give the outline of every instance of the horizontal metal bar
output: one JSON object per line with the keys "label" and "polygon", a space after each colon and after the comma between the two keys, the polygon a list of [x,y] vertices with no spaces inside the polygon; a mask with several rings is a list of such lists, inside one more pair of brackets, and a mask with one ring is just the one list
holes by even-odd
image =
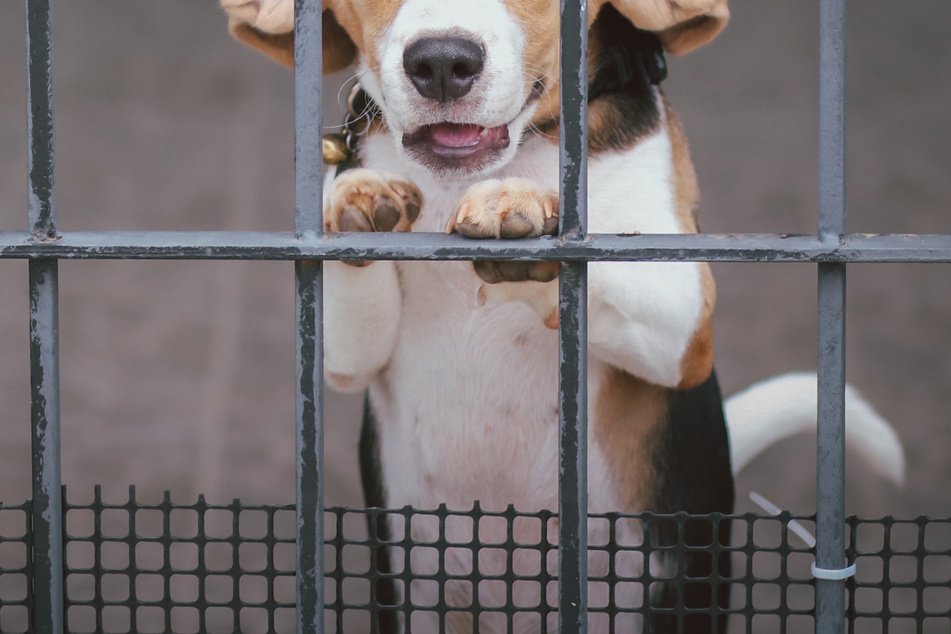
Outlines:
{"label": "horizontal metal bar", "polygon": [[758,234],[620,235],[590,234],[582,241],[545,237],[535,239],[474,241],[460,236],[431,233],[350,233],[296,236],[289,232],[63,232],[56,240],[32,241],[28,232],[0,231],[0,259],[171,259],[266,260],[494,260],[595,261],[641,260],[735,262],[756,261],[779,262],[951,262],[951,235],[849,234],[836,241],[824,241],[815,236]]}

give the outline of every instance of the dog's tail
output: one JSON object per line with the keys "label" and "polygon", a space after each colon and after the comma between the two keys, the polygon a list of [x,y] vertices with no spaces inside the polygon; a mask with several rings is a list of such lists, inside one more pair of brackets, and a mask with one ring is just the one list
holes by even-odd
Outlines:
{"label": "dog's tail", "polygon": [[[817,424],[817,378],[815,373],[792,373],[777,376],[755,384],[727,399],[724,406],[730,437],[733,474],[737,474],[761,452],[774,443],[801,432],[815,431]],[[846,439],[849,446],[855,448],[878,473],[899,485],[903,483],[905,472],[905,461],[901,442],[895,430],[851,386],[846,386],[845,398],[846,416]]]}

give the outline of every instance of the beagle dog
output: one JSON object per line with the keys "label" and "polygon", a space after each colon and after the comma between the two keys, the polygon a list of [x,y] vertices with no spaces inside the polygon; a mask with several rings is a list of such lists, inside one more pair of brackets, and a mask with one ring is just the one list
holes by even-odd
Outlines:
{"label": "beagle dog", "polygon": [[[325,265],[325,369],[327,382],[345,392],[369,391],[360,447],[361,470],[368,507],[448,509],[535,512],[558,506],[558,265],[551,263],[392,262],[352,263],[329,261]],[[323,0],[323,72],[334,73],[352,65],[374,114],[357,150],[358,166],[328,174],[323,214],[327,231],[452,231],[472,239],[519,238],[552,234],[557,230],[559,162],[559,2],[550,0]],[[601,262],[589,265],[589,512],[732,513],[735,491],[728,430],[713,364],[712,319],[716,289],[707,263]],[[697,233],[698,188],[683,129],[658,86],[664,74],[663,53],[684,54],[713,39],[728,22],[727,0],[589,0],[589,227],[592,234]],[[414,574],[455,576],[441,583],[424,580],[378,586],[381,631],[450,632],[555,631],[528,613],[553,591],[528,582],[475,584],[463,578],[474,573],[530,575],[558,563],[538,561],[538,549],[485,548],[475,561],[469,545],[437,555],[434,548],[414,548],[408,561]],[[725,632],[725,620],[710,614],[727,602],[728,584],[663,582],[666,577],[729,577],[729,557],[693,551],[650,558],[622,551],[611,564],[604,552],[590,556],[589,576],[635,578],[649,568],[653,583],[589,583],[590,632]],[[292,67],[294,0],[222,0],[235,38]],[[619,521],[610,536],[618,544],[709,546],[730,541],[728,523],[689,522],[681,538],[675,524],[654,523],[646,536],[640,522]],[[419,517],[410,526],[414,542],[466,544],[473,536],[472,519]],[[482,544],[504,543],[508,524],[485,517],[478,527]],[[766,444],[799,428],[771,426],[765,421],[745,428]],[[537,545],[546,529],[515,521],[514,541]],[[383,541],[403,533],[403,517],[375,528]],[[590,522],[590,543],[608,543],[607,522]],[[375,562],[381,572],[404,568],[405,553]],[[610,597],[622,613],[611,615],[595,610]],[[699,611],[678,619],[666,609],[680,605]],[[519,611],[511,622],[499,610],[505,606]],[[763,417],[762,408],[741,422]]]}

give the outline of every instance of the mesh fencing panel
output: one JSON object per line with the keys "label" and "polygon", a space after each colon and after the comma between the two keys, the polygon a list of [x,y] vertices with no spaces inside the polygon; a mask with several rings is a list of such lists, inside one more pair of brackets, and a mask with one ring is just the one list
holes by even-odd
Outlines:
{"label": "mesh fencing panel", "polygon": [[[97,487],[93,500],[84,504],[65,503],[65,582],[67,631],[78,633],[105,632],[293,632],[295,628],[295,507],[195,502],[181,505],[166,498],[155,505],[136,500],[134,487],[125,503],[105,503]],[[326,631],[345,633],[386,631],[401,624],[416,632],[471,631],[494,632],[557,631],[557,514],[550,512],[488,511],[477,506],[469,511],[435,510],[328,509],[325,513]],[[750,634],[814,631],[815,590],[811,570],[813,551],[789,526],[792,521],[813,532],[815,517],[744,515],[643,515],[593,514],[589,517],[589,620],[592,631],[628,632],[651,624],[665,632],[691,631],[695,628]],[[849,632],[904,632],[945,633],[951,630],[951,519],[847,519],[848,553],[857,573],[846,584]],[[31,632],[30,504],[0,508],[0,632]],[[683,563],[693,557],[707,557],[712,574],[693,578]],[[727,589],[729,600],[721,605],[715,599],[719,588]],[[699,532],[712,536],[707,544],[688,537]]]}

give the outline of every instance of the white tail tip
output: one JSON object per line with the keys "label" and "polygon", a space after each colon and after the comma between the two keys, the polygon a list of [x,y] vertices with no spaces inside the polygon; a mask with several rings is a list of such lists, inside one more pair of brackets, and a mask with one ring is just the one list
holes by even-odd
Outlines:
{"label": "white tail tip", "polygon": [[[817,424],[817,378],[815,373],[790,373],[771,378],[756,384],[726,400],[725,411],[731,439],[731,454],[734,474],[739,473],[752,459],[775,442],[805,431],[815,431]],[[846,386],[845,398],[846,416],[846,440],[879,474],[898,485],[904,484],[905,460],[900,439],[895,431],[853,387]]]}

